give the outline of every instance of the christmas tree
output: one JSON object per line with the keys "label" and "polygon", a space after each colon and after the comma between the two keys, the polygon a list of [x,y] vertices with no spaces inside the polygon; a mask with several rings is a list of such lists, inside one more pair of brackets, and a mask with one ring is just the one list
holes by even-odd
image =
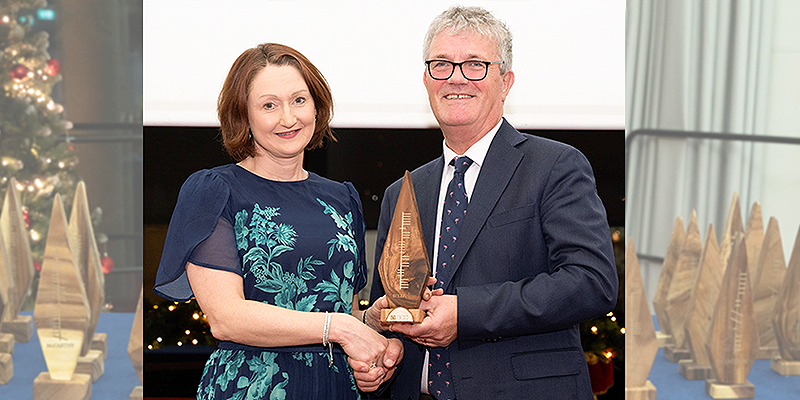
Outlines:
{"label": "christmas tree", "polygon": [[41,263],[53,200],[56,193],[60,193],[69,210],[78,178],[75,169],[77,158],[69,141],[68,132],[72,125],[65,117],[64,107],[56,102],[51,96],[54,87],[61,79],[59,62],[48,54],[49,36],[48,32],[36,30],[38,20],[53,18],[54,10],[48,9],[46,0],[0,0],[0,189],[5,193],[10,177],[16,179],[31,240],[31,248],[35,263]]}

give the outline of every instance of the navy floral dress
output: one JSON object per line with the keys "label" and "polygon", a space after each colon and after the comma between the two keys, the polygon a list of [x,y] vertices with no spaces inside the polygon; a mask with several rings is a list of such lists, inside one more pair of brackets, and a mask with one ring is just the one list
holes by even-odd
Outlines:
{"label": "navy floral dress", "polygon": [[[295,182],[270,181],[253,174],[236,164],[195,172],[183,185],[169,228],[154,290],[157,294],[174,301],[186,301],[193,296],[184,267],[188,261],[199,266],[234,272],[242,276],[245,298],[299,311],[351,313],[353,295],[367,284],[364,248],[364,223],[358,194],[352,184],[335,182],[310,173],[307,179]],[[329,367],[329,352],[322,345],[272,348],[262,348],[222,341],[207,361],[197,394],[198,399],[359,399],[352,372],[341,349],[334,346],[333,365]]]}

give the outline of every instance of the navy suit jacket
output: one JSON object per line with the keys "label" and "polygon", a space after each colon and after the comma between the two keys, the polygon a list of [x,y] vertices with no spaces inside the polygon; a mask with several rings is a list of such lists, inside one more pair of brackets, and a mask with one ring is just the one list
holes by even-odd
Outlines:
{"label": "navy suit jacket", "polygon": [[[583,154],[568,145],[519,132],[504,119],[488,151],[469,201],[468,212],[459,235],[445,293],[458,295],[457,338],[449,347],[453,382],[458,400],[483,399],[593,399],[587,365],[581,345],[578,324],[582,321],[604,315],[615,306],[618,284],[610,232],[604,207],[597,194],[592,169]],[[432,259],[439,191],[444,161],[443,155],[411,172],[428,255]],[[404,357],[389,387],[393,399],[418,399],[425,348],[403,337]],[[381,208],[376,245],[376,266],[385,242],[403,178],[386,189]],[[372,303],[384,293],[376,267],[371,294]]]}

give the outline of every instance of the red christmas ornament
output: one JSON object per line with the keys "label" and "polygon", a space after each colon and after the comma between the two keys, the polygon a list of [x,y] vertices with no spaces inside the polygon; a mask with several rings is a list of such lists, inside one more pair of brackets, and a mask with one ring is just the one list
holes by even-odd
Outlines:
{"label": "red christmas ornament", "polygon": [[44,71],[47,75],[52,76],[58,75],[60,71],[60,62],[54,59],[50,59],[49,61],[48,59],[47,65],[44,69]]}
{"label": "red christmas ornament", "polygon": [[114,267],[114,260],[106,255],[101,258],[101,264],[103,273],[106,274],[110,273],[112,271]]}
{"label": "red christmas ornament", "polygon": [[30,217],[27,208],[23,208],[22,211],[23,218],[25,223],[25,227],[27,230],[30,226]]}
{"label": "red christmas ornament", "polygon": [[36,271],[41,271],[41,264],[37,262],[34,261],[34,264]]}
{"label": "red christmas ornament", "polygon": [[29,70],[25,65],[21,64],[17,64],[12,67],[11,72],[11,76],[16,80],[21,80],[28,76]]}

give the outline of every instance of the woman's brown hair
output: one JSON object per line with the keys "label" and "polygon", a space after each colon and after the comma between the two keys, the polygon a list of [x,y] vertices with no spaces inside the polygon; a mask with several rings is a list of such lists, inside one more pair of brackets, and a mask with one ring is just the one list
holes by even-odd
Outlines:
{"label": "woman's brown hair", "polygon": [[250,134],[247,101],[252,81],[257,73],[267,66],[292,66],[299,71],[308,87],[314,102],[316,114],[315,132],[305,150],[321,147],[325,138],[336,141],[329,125],[333,115],[333,103],[330,87],[321,73],[307,58],[293,48],[284,45],[272,43],[264,43],[243,52],[233,64],[226,78],[219,96],[217,108],[223,143],[230,156],[237,162],[256,155],[256,146]]}

